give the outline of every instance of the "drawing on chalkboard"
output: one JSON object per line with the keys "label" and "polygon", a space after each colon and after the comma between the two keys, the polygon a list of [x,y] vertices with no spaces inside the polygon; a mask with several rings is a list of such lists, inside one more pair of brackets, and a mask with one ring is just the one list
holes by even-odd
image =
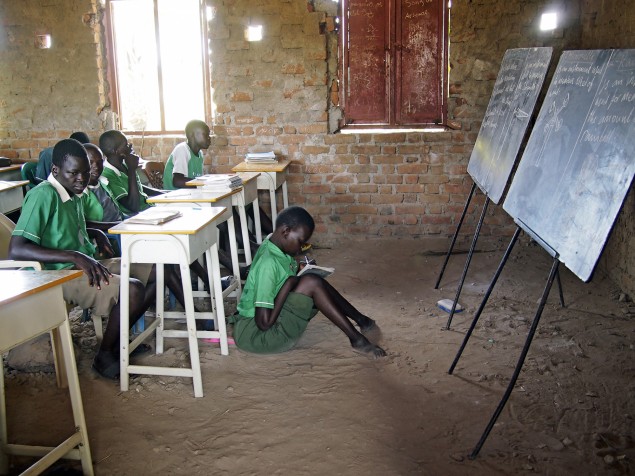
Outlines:
{"label": "drawing on chalkboard", "polygon": [[540,165],[544,152],[546,146],[552,133],[559,131],[562,126],[562,119],[560,114],[567,106],[569,102],[569,95],[568,92],[563,99],[561,105],[559,106],[554,102],[549,106],[548,114],[550,117],[544,127],[544,140],[536,162],[538,166]]}

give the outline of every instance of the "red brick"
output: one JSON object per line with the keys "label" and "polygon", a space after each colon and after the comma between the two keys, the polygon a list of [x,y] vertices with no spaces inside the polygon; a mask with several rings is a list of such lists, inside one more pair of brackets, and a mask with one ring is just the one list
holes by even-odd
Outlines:
{"label": "red brick", "polygon": [[375,207],[370,205],[351,205],[353,206],[349,206],[347,212],[350,214],[374,214],[376,211]]}
{"label": "red brick", "polygon": [[420,184],[410,184],[408,185],[397,185],[395,191],[398,193],[424,193],[426,187]]}
{"label": "red brick", "polygon": [[378,189],[377,185],[371,184],[351,184],[349,187],[349,191],[352,193],[376,193]]}
{"label": "red brick", "polygon": [[310,155],[327,154],[330,152],[330,148],[325,146],[306,145],[306,146],[301,147],[301,150],[303,154]]}
{"label": "red brick", "polygon": [[397,173],[402,174],[424,174],[428,171],[428,166],[424,164],[401,164],[396,167]]}
{"label": "red brick", "polygon": [[284,64],[281,69],[281,73],[284,74],[303,74],[306,72],[305,68],[303,64]]}
{"label": "red brick", "polygon": [[394,204],[403,202],[403,195],[399,194],[378,194],[371,196],[371,203],[376,204]]}
{"label": "red brick", "polygon": [[354,135],[344,134],[328,134],[323,137],[324,144],[351,144],[356,142],[356,139]]}
{"label": "red brick", "polygon": [[254,116],[236,116],[234,119],[235,123],[244,125],[247,124],[258,124],[263,123],[263,119],[262,117]]}
{"label": "red brick", "polygon": [[315,124],[302,125],[297,127],[298,133],[307,134],[326,134],[327,130],[327,123],[317,123]]}
{"label": "red brick", "polygon": [[323,185],[319,184],[316,184],[312,185],[305,185],[302,187],[303,193],[308,194],[325,194],[330,193],[331,189],[330,185],[325,184]]}
{"label": "red brick", "polygon": [[283,131],[281,127],[265,126],[260,126],[256,128],[256,133],[257,135],[276,136],[282,134]]}
{"label": "red brick", "polygon": [[379,146],[369,145],[357,145],[355,146],[351,146],[351,153],[355,154],[359,154],[372,155],[378,154],[381,152],[381,148]]}
{"label": "red brick", "polygon": [[236,91],[238,92],[234,92],[231,96],[231,101],[236,102],[244,102],[253,101],[253,92],[243,91]]}

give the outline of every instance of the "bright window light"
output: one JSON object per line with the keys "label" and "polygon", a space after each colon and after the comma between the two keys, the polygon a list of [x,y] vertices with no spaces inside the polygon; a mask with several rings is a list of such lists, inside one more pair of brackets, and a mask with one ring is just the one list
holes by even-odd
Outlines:
{"label": "bright window light", "polygon": [[246,35],[247,41],[260,41],[262,38],[262,25],[249,25],[246,31]]}
{"label": "bright window light", "polygon": [[546,31],[553,30],[557,28],[557,13],[543,13],[541,17],[540,26],[540,30]]}

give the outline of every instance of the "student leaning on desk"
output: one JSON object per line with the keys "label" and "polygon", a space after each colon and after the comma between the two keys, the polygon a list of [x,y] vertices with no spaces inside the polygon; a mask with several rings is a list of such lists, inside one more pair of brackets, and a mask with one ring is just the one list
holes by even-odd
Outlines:
{"label": "student leaning on desk", "polygon": [[133,146],[122,132],[115,130],[103,132],[99,139],[99,146],[106,158],[104,165],[103,175],[108,181],[106,187],[114,198],[121,212],[126,217],[137,213],[151,207],[147,202],[148,195],[144,192],[138,172],[140,158],[135,152]]}
{"label": "student leaning on desk", "polygon": [[[108,319],[102,342],[93,362],[93,368],[101,375],[108,378],[117,378],[119,371],[119,290],[119,259],[96,261],[95,256],[98,251],[112,257],[112,250],[104,233],[95,229],[87,229],[80,195],[89,183],[90,165],[86,150],[79,142],[73,139],[65,139],[56,144],[53,151],[53,165],[49,178],[28,192],[25,198],[20,217],[13,232],[9,247],[10,259],[40,261],[48,269],[74,268],[83,270],[86,278],[73,280],[62,285],[65,300]],[[134,323],[145,312],[155,296],[155,282],[149,281],[152,265],[132,265],[130,284],[130,323]],[[98,246],[92,243],[93,238]]]}

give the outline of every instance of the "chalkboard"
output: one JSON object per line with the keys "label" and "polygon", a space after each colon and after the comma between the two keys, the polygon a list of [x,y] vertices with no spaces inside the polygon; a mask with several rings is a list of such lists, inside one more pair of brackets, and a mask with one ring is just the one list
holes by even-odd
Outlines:
{"label": "chalkboard", "polygon": [[510,49],[505,53],[483,121],[469,161],[467,170],[477,186],[497,205],[506,188],[522,142],[551,60],[552,48],[536,48]]}
{"label": "chalkboard", "polygon": [[565,51],[562,55],[503,206],[519,225],[533,236],[549,251],[584,281],[589,281],[631,184],[635,170],[635,50],[593,50],[589,51]]}

